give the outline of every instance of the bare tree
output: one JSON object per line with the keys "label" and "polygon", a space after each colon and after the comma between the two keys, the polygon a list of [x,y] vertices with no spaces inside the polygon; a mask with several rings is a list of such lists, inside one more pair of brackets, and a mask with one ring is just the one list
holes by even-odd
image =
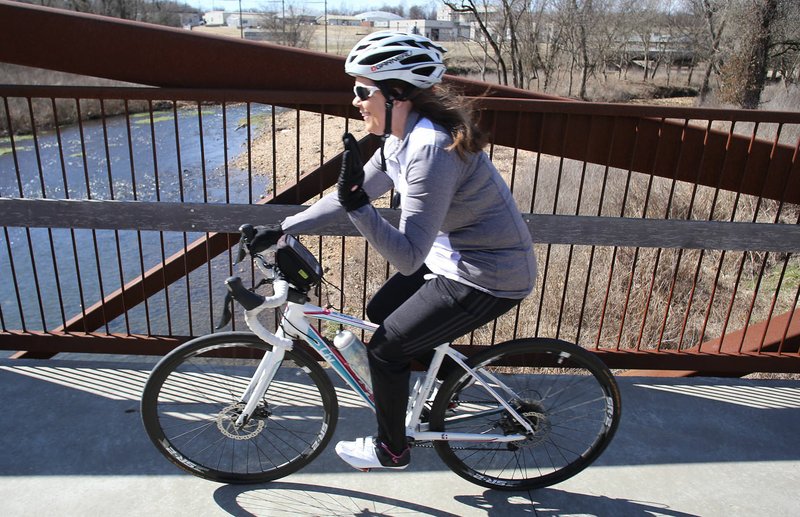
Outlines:
{"label": "bare tree", "polygon": [[729,12],[727,8],[729,4],[728,0],[691,0],[690,6],[691,12],[698,19],[703,20],[703,30],[698,34],[695,51],[701,59],[707,62],[700,89],[700,101],[704,102],[710,90],[710,79],[713,71],[718,70],[721,60],[721,46]]}
{"label": "bare tree", "polygon": [[493,60],[498,64],[498,79],[501,84],[508,85],[508,72],[501,45],[498,39],[498,34],[494,31],[490,30],[489,23],[490,12],[494,16],[497,10],[486,0],[479,0],[477,4],[475,0],[462,0],[460,4],[452,0],[443,0],[443,3],[453,11],[460,13],[468,13],[473,16],[478,26],[484,40],[493,53]]}
{"label": "bare tree", "polygon": [[757,108],[760,102],[761,93],[765,85],[769,60],[769,53],[773,38],[773,25],[776,20],[779,0],[745,0],[739,4],[737,14],[737,38],[731,42],[731,50],[721,69],[722,83],[720,90],[722,99],[736,104],[744,108],[751,109]]}
{"label": "bare tree", "polygon": [[287,3],[282,6],[280,16],[276,13],[263,13],[261,16],[261,22],[263,26],[271,36],[271,40],[281,45],[300,48],[308,48],[315,29],[314,27],[306,22],[306,12],[304,8],[298,6],[294,3]]}

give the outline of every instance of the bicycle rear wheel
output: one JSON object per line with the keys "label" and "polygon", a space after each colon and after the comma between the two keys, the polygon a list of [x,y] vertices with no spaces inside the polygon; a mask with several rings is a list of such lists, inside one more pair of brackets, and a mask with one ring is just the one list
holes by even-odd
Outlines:
{"label": "bicycle rear wheel", "polygon": [[333,384],[319,364],[298,348],[288,351],[272,383],[249,421],[240,429],[234,425],[243,408],[239,400],[264,353],[273,348],[252,334],[243,332],[227,332],[197,338],[176,349],[162,359],[153,370],[144,388],[141,405],[142,418],[147,434],[158,450],[177,466],[199,477],[225,483],[254,483],[270,481],[290,474],[313,460],[324,448],[333,436],[338,416],[338,403]]}
{"label": "bicycle rear wheel", "polygon": [[486,389],[474,382],[467,372],[460,369],[449,376],[441,387],[431,410],[430,430],[450,433],[515,434],[527,435],[526,439],[507,443],[435,441],[434,448],[448,467],[463,478],[485,487],[504,490],[522,490],[540,488],[560,482],[578,473],[592,463],[604,450],[614,435],[620,419],[620,393],[611,372],[596,356],[576,345],[554,339],[532,338],[512,341],[493,346],[471,358],[467,364],[480,372],[489,373],[513,391],[513,395],[506,393],[497,382],[488,382],[535,430],[529,434]]}

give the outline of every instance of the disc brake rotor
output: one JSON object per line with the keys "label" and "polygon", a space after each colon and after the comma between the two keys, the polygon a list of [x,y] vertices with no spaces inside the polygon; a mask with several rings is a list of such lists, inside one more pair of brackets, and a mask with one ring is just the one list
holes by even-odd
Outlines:
{"label": "disc brake rotor", "polygon": [[258,409],[243,427],[236,427],[236,421],[244,408],[244,404],[238,403],[227,406],[218,413],[216,420],[216,424],[221,433],[227,437],[236,440],[249,440],[261,433],[265,426],[265,418],[261,418],[256,415],[259,413]]}

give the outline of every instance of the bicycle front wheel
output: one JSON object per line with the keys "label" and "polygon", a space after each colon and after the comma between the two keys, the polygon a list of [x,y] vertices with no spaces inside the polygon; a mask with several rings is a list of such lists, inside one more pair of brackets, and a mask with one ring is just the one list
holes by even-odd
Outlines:
{"label": "bicycle front wheel", "polygon": [[587,467],[602,453],[614,435],[620,419],[620,393],[611,372],[597,357],[579,346],[554,339],[532,338],[512,341],[493,346],[471,358],[468,363],[534,430],[530,433],[490,393],[463,370],[452,373],[442,385],[431,409],[430,430],[449,433],[478,433],[486,435],[525,435],[525,440],[502,443],[480,442],[434,441],[434,447],[447,466],[461,477],[484,487],[505,490],[524,490],[545,487],[565,480]]}
{"label": "bicycle front wheel", "polygon": [[333,435],[338,416],[338,403],[333,384],[319,364],[299,349],[287,351],[277,374],[248,422],[240,427],[234,425],[244,406],[239,398],[253,376],[263,354],[273,348],[251,333],[227,332],[197,338],[177,348],[162,359],[153,370],[144,388],[141,405],[142,418],[147,434],[158,450],[177,466],[199,477],[225,483],[254,483],[270,481],[290,474],[313,460],[325,447]]}

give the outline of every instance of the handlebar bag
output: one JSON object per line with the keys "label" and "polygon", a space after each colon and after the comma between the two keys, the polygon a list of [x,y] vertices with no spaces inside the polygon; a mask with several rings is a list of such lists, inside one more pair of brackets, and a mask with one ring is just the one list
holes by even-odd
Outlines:
{"label": "handlebar bag", "polygon": [[276,263],[281,273],[287,281],[300,290],[306,292],[321,282],[323,275],[321,266],[314,255],[298,240],[293,235],[283,234],[276,245]]}

